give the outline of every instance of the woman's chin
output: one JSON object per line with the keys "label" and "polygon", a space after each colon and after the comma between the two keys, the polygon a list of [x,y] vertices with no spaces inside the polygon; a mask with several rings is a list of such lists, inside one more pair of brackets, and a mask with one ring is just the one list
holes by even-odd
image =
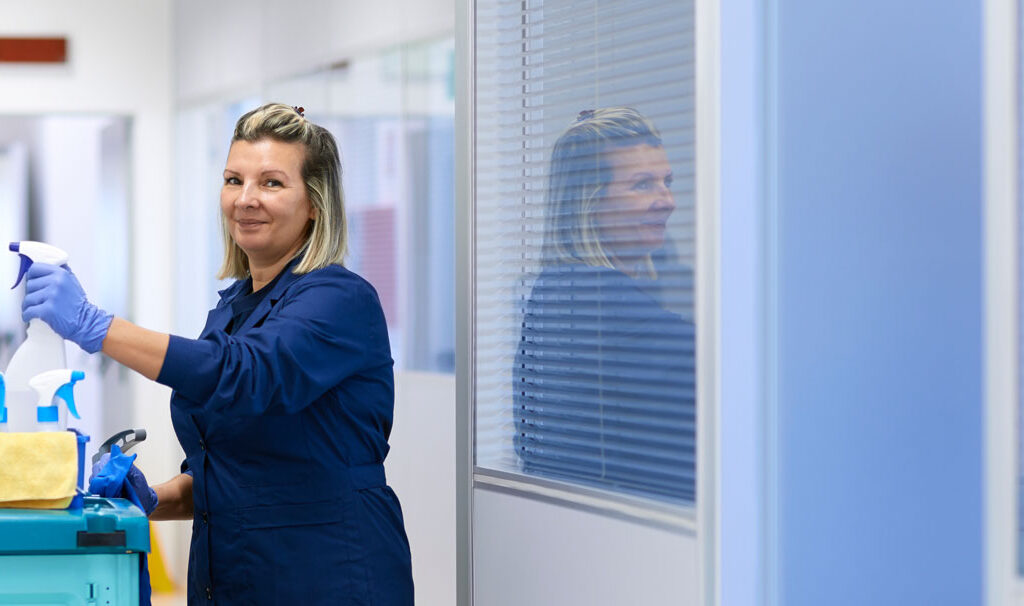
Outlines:
{"label": "woman's chin", "polygon": [[257,252],[266,247],[265,238],[261,237],[260,234],[239,230],[234,233],[234,242],[247,254],[251,254],[251,252]]}

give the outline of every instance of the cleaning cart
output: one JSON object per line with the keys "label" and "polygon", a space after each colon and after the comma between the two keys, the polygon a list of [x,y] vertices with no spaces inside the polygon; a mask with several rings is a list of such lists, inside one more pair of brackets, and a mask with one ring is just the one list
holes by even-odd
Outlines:
{"label": "cleaning cart", "polygon": [[[0,605],[28,605],[137,606],[140,601],[140,558],[151,549],[148,520],[144,512],[127,500],[103,498],[83,492],[87,436],[73,430],[67,432],[44,432],[32,434],[0,434],[0,452],[6,459],[6,465],[0,469],[0,482],[10,492],[10,482],[19,480],[18,485],[44,499],[69,490],[73,496],[68,500],[54,502],[63,508],[44,506],[45,500],[25,501],[25,507],[0,507]],[[138,429],[120,432],[102,444],[92,463],[116,444],[128,450],[146,438],[145,430]],[[34,475],[60,477],[62,482],[44,481],[33,489]],[[45,489],[59,484],[56,493],[48,494]]]}
{"label": "cleaning cart", "polygon": [[[64,340],[42,321],[34,320],[28,326],[26,340],[18,347],[0,380],[0,605],[137,606],[140,602],[140,573],[144,577],[148,604],[148,574],[141,567],[151,544],[147,515],[128,500],[87,495],[84,491],[85,444],[90,438],[73,429],[66,432],[68,415],[79,418],[74,402],[73,385],[86,377],[82,371],[65,368]],[[34,261],[65,265],[67,253],[42,242],[12,242],[9,248],[20,256],[19,283]],[[122,440],[126,450],[145,437],[145,431],[128,429],[102,444],[100,454]]]}
{"label": "cleaning cart", "polygon": [[139,556],[150,549],[148,522],[144,513],[126,500],[86,496],[80,509],[50,510],[10,509],[0,510],[0,605],[28,605],[137,606],[139,602]]}

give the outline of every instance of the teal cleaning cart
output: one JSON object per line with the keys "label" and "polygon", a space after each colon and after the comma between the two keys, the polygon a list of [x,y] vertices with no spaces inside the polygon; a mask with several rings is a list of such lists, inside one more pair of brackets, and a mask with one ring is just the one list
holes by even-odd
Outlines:
{"label": "teal cleaning cart", "polygon": [[148,520],[143,512],[128,501],[87,496],[81,509],[51,510],[0,509],[0,605],[138,606],[139,601],[139,553],[150,549]]}

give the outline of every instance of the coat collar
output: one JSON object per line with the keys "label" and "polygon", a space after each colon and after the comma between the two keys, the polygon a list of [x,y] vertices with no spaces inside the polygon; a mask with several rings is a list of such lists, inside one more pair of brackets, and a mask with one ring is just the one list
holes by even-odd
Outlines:
{"label": "coat collar", "polygon": [[[281,298],[286,289],[300,277],[292,271],[300,258],[296,257],[282,269],[282,273],[267,295],[257,306],[239,329],[234,333],[239,333],[249,329],[260,320],[264,319],[271,309]],[[218,292],[220,296],[220,302],[215,309],[211,311],[207,323],[207,328],[204,332],[204,336],[213,330],[223,330],[227,325],[232,315],[231,301],[242,294],[250,280],[238,280],[226,288]]]}
{"label": "coat collar", "polygon": [[[298,258],[295,258],[286,265],[282,270],[282,274],[265,298],[256,307],[236,333],[242,333],[253,327],[257,322],[261,322],[282,297],[287,288],[300,277],[293,271],[298,262]],[[230,304],[226,307],[230,310]]]}

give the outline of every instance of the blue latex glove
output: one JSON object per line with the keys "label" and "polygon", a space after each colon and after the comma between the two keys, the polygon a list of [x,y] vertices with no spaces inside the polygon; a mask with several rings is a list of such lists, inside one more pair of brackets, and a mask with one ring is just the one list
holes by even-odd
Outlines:
{"label": "blue latex glove", "polygon": [[114,316],[90,304],[83,289],[70,268],[38,263],[33,263],[26,273],[26,295],[22,305],[22,317],[25,322],[35,318],[42,319],[60,336],[77,344],[90,354],[100,350]]}
{"label": "blue latex glove", "polygon": [[110,453],[105,453],[93,466],[89,482],[89,492],[108,498],[124,498],[129,500],[145,512],[148,517],[158,504],[158,498],[148,483],[143,473],[133,464],[137,455],[124,455],[118,445],[114,443]]}
{"label": "blue latex glove", "polygon": [[[123,498],[127,499],[144,511],[148,517],[155,508],[158,502],[156,494],[149,486],[143,473],[133,464],[137,455],[124,455],[118,445],[114,444],[109,453],[105,453],[93,466],[89,482],[89,492],[108,498]],[[149,575],[147,553],[140,553],[139,584],[140,588],[139,601],[140,606],[151,606],[151,585]]]}

